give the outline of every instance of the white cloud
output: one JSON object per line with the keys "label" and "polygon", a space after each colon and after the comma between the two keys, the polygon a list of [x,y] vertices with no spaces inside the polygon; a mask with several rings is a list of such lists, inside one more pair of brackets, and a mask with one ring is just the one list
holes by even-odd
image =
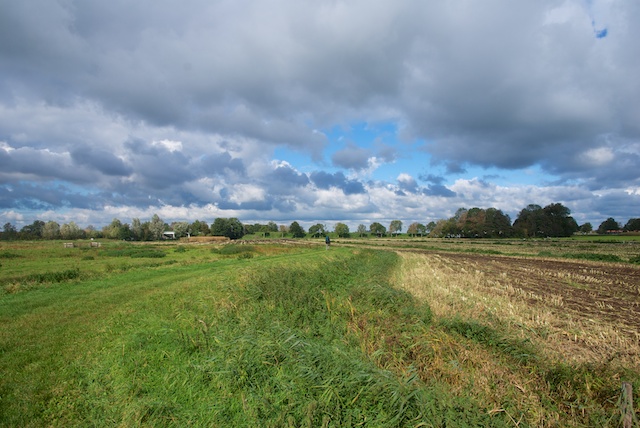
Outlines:
{"label": "white cloud", "polygon": [[580,155],[581,160],[587,164],[591,166],[599,167],[604,166],[611,164],[615,159],[615,155],[612,149],[608,147],[600,147],[591,149]]}

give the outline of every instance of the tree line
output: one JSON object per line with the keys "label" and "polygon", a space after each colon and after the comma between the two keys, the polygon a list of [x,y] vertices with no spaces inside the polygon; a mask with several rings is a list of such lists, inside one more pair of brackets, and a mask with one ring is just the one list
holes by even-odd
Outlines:
{"label": "tree line", "polygon": [[[330,233],[337,237],[396,236],[403,232],[403,221],[393,219],[387,227],[376,221],[367,226],[361,223],[353,233],[346,224],[341,222],[336,223],[333,230],[320,223],[313,225],[307,231],[295,220],[289,226],[279,225],[272,221],[265,224],[244,224],[236,218],[217,218],[210,224],[204,221],[166,223],[155,213],[150,220],[143,222],[136,217],[129,223],[124,223],[115,217],[110,224],[100,229],[90,226],[82,228],[72,221],[61,225],[54,221],[37,220],[19,230],[9,222],[5,224],[0,234],[1,240],[76,239],[96,239],[101,238],[122,240],[153,241],[163,239],[165,232],[171,231],[176,238],[191,236],[225,236],[231,239],[239,239],[246,235],[275,236],[301,238],[306,236],[320,237]],[[553,203],[543,207],[531,204],[521,210],[513,223],[508,215],[496,208],[459,208],[453,217],[423,224],[415,221],[408,226],[406,234],[412,236],[476,238],[521,238],[568,237],[578,232],[585,233],[595,232],[590,222],[579,226],[568,208],[559,203]],[[600,224],[596,231],[600,234],[640,231],[640,218],[632,218],[623,226],[613,218],[609,218]]]}

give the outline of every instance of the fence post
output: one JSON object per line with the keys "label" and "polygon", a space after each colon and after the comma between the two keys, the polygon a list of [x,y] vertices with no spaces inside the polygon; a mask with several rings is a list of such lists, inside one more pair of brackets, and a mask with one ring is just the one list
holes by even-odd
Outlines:
{"label": "fence post", "polygon": [[623,428],[632,428],[633,424],[634,415],[633,406],[633,401],[632,384],[628,382],[622,382],[622,397],[621,408],[623,420]]}

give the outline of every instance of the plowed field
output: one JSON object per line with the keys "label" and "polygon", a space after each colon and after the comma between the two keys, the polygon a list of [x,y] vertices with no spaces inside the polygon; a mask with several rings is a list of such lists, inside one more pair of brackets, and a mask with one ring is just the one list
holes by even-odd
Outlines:
{"label": "plowed field", "polygon": [[605,263],[583,262],[548,259],[505,257],[477,254],[440,254],[441,258],[448,260],[453,269],[461,269],[479,271],[498,282],[520,290],[519,294],[531,304],[548,306],[549,302],[553,302],[564,311],[570,311],[577,316],[589,318],[596,318],[614,323],[622,330],[632,331],[640,331],[640,268],[632,265]]}

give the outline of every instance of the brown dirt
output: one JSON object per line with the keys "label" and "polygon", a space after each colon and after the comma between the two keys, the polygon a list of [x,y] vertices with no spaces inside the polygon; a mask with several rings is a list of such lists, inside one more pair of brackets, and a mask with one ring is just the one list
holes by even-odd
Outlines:
{"label": "brown dirt", "polygon": [[632,333],[640,331],[640,268],[632,265],[537,258],[510,257],[480,254],[438,253],[441,258],[449,261],[453,268],[479,271],[498,282],[503,282],[521,290],[520,296],[537,296],[526,300],[533,305],[542,305],[553,300],[563,302],[558,310],[567,311],[586,319],[593,318],[610,322],[615,325],[618,329]]}

